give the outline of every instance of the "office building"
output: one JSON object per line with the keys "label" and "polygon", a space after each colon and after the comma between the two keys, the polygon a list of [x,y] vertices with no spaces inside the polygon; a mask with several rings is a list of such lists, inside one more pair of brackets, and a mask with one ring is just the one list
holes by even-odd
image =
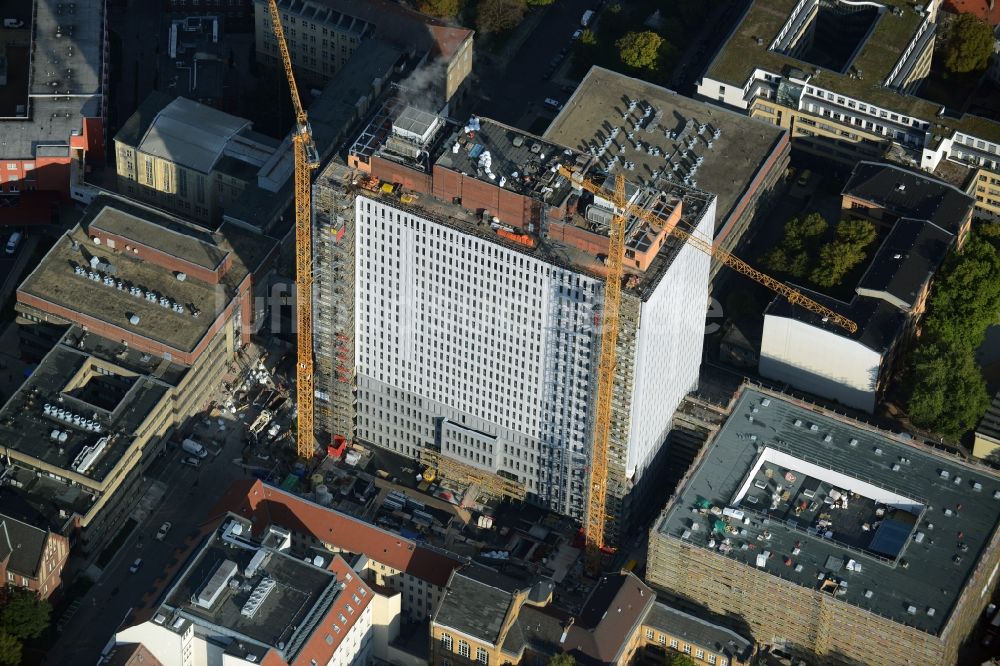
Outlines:
{"label": "office building", "polygon": [[229,515],[190,559],[168,589],[163,600],[148,619],[118,631],[114,639],[119,645],[140,644],[163,664],[210,663],[303,666],[322,663],[331,666],[363,666],[372,660],[374,592],[341,556],[330,554],[300,558],[291,554],[289,532],[273,525],[262,534],[254,536],[251,523]]}
{"label": "office building", "polygon": [[[787,169],[790,150],[789,133],[766,122],[749,118],[705,102],[682,96],[659,86],[598,67],[592,67],[543,136],[547,139],[594,155],[601,168],[608,169],[624,166],[630,180],[650,187],[678,182],[712,193],[717,197],[717,213],[713,235],[713,244],[727,251],[734,251],[758,209],[765,206]],[[711,268],[713,277],[724,265],[716,261]]]}
{"label": "office building", "polygon": [[961,646],[993,596],[1000,564],[1000,475],[987,467],[970,464],[913,439],[872,427],[781,394],[744,385],[732,402],[729,418],[697,459],[651,532],[646,579],[664,592],[745,623],[758,641],[817,664],[955,664]]}
{"label": "office building", "polygon": [[291,549],[296,555],[312,549],[357,556],[354,566],[371,586],[400,594],[401,613],[407,622],[421,622],[427,619],[440,600],[452,571],[465,564],[456,556],[401,536],[256,480],[235,483],[220,502],[220,506],[259,525],[274,524],[283,526],[290,531]]}
{"label": "office building", "polygon": [[958,245],[970,228],[975,200],[953,186],[922,173],[883,163],[858,162],[842,194],[843,216],[868,220],[875,226],[878,238],[867,251],[872,255],[848,302],[809,292],[809,296],[858,324],[858,331],[851,333],[784,299],[775,298],[765,312],[758,368],[763,376],[853,408],[873,412],[893,371],[894,362],[916,329],[924,310],[934,275],[950,251]]}
{"label": "office building", "polygon": [[3,14],[22,23],[20,28],[3,28],[0,32],[0,193],[14,193],[26,190],[44,190],[56,192],[65,197],[78,196],[86,170],[93,164],[102,164],[104,160],[108,56],[104,0],[79,0],[73,3],[58,3],[47,0],[33,0],[29,3],[18,3],[31,11],[18,16],[13,6]]}
{"label": "office building", "polygon": [[161,213],[109,196],[101,196],[87,210],[80,224],[59,238],[18,289],[16,306],[23,354],[40,361],[37,368],[0,411],[4,457],[10,467],[4,481],[53,527],[87,552],[105,544],[138,501],[142,474],[179,424],[207,407],[241,347],[248,343],[255,318],[255,289],[276,259],[276,240],[227,225],[213,234]]}
{"label": "office building", "polygon": [[790,129],[793,148],[851,165],[858,160],[886,158],[934,173],[953,173],[959,183],[975,183],[976,207],[993,214],[1000,213],[1000,123],[968,113],[955,113],[919,96],[921,85],[930,69],[938,27],[940,0],[917,4],[896,0],[857,5],[830,0],[754,0],[697,85],[698,96]]}
{"label": "office building", "polygon": [[249,121],[187,99],[153,92],[114,137],[119,192],[203,223],[219,224],[225,208],[258,190],[274,196],[290,177],[292,168],[290,150],[278,141],[254,132]]}
{"label": "office building", "polygon": [[645,657],[660,661],[664,652],[671,651],[689,655],[699,663],[721,666],[747,665],[754,654],[754,644],[737,633],[658,602],[654,591],[631,573],[608,574],[601,578],[577,613],[569,612],[552,599],[553,581],[511,575],[506,567],[503,573],[481,565],[471,565],[453,573],[446,594],[431,623],[432,666],[471,662],[487,666],[505,664],[521,665],[543,663],[559,654],[567,654],[579,663],[627,666]]}
{"label": "office building", "polygon": [[19,588],[34,592],[42,599],[48,599],[61,585],[61,573],[69,554],[68,540],[62,535],[40,528],[4,514],[0,514],[0,587]]}
{"label": "office building", "polygon": [[[592,156],[487,119],[473,118],[466,127],[455,125],[396,99],[387,103],[357,139],[345,164],[331,161],[315,184],[317,407],[331,432],[417,458],[431,451],[472,470],[515,482],[532,502],[580,518],[585,508],[597,377],[608,226],[612,214],[605,200],[582,192],[556,170],[560,164],[603,180]],[[641,504],[643,474],[654,465],[677,403],[696,385],[703,338],[710,256],[671,237],[666,228],[678,224],[709,239],[715,219],[716,197],[679,184],[665,185],[663,191],[631,186],[630,197],[663,223],[629,219],[615,382],[620,390],[611,428],[608,538],[611,542]]]}
{"label": "office building", "polygon": [[[345,66],[355,51],[376,50],[386,43],[410,55],[407,66],[421,70],[433,84],[436,111],[445,101],[456,105],[466,94],[467,80],[472,68],[473,30],[451,26],[442,21],[417,12],[390,0],[368,0],[362,3],[353,3],[346,0],[278,0],[284,34],[300,86],[321,86]],[[267,0],[254,0],[255,44],[258,61],[280,68],[281,62]]]}

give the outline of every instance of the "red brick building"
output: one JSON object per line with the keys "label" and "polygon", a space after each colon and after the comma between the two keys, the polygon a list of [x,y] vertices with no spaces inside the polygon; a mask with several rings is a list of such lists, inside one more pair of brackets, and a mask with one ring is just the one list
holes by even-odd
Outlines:
{"label": "red brick building", "polygon": [[69,545],[66,537],[28,524],[4,515],[0,513],[0,587],[6,586],[26,589],[35,592],[43,599],[49,598],[61,584],[61,573],[69,554]]}

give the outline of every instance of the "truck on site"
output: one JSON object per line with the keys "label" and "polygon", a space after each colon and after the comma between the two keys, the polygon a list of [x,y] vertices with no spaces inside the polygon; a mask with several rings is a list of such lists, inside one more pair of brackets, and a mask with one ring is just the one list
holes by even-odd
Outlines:
{"label": "truck on site", "polygon": [[208,453],[206,449],[203,445],[192,439],[187,438],[182,441],[181,446],[184,452],[188,453],[203,459],[207,457]]}

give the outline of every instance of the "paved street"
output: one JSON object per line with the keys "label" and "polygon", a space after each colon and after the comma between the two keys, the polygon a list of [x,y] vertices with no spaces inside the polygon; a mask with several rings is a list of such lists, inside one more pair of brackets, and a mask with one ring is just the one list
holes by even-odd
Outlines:
{"label": "paved street", "polygon": [[543,78],[550,63],[564,48],[572,47],[571,38],[574,31],[580,28],[580,20],[585,10],[593,8],[593,0],[561,0],[550,7],[512,59],[501,69],[493,67],[483,57],[484,67],[478,73],[481,83],[479,90],[483,98],[475,108],[474,112],[525,129],[538,114],[554,117],[556,113],[543,106],[543,99],[550,97],[564,103],[570,94],[561,90],[559,81]]}
{"label": "paved street", "polygon": [[[243,428],[228,426],[226,445],[217,457],[210,456],[198,469],[179,464],[181,453],[178,446],[171,447],[163,458],[154,464],[149,478],[158,481],[157,487],[165,487],[166,493],[162,500],[128,538],[104,570],[100,578],[83,599],[79,610],[65,626],[63,632],[47,656],[46,664],[95,664],[103,647],[131,610],[142,605],[143,597],[163,575],[164,569],[177,563],[179,553],[188,545],[188,540],[202,525],[207,510],[214,505],[233,481],[245,477],[242,468],[231,461],[239,458]],[[155,533],[164,521],[172,522],[172,528],[163,542],[155,541]],[[135,574],[129,573],[129,567],[136,558],[143,558],[142,568]]]}

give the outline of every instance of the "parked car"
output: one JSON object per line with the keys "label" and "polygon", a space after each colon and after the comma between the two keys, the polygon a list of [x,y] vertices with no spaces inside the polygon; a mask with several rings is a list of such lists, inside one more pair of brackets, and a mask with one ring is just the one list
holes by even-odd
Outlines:
{"label": "parked car", "polygon": [[550,98],[546,98],[543,103],[550,108],[557,111],[561,111],[564,105],[557,100]]}
{"label": "parked car", "polygon": [[129,568],[130,573],[134,574],[138,572],[141,567],[143,561],[142,558],[136,558],[135,560]]}
{"label": "parked car", "polygon": [[200,466],[201,460],[198,458],[193,456],[189,456],[180,460],[181,464],[191,466],[196,468]]}
{"label": "parked car", "polygon": [[21,241],[23,236],[20,232],[14,232],[9,238],[7,242],[5,250],[6,254],[10,255],[15,253]]}
{"label": "parked car", "polygon": [[582,35],[583,30],[581,29],[576,29],[572,35],[572,40],[577,41]]}
{"label": "parked car", "polygon": [[808,168],[802,172],[797,180],[797,185],[800,187],[804,187],[808,184],[811,177],[811,172]]}
{"label": "parked car", "polygon": [[160,527],[156,535],[155,539],[162,541],[170,530],[172,525],[169,521],[163,523]]}

